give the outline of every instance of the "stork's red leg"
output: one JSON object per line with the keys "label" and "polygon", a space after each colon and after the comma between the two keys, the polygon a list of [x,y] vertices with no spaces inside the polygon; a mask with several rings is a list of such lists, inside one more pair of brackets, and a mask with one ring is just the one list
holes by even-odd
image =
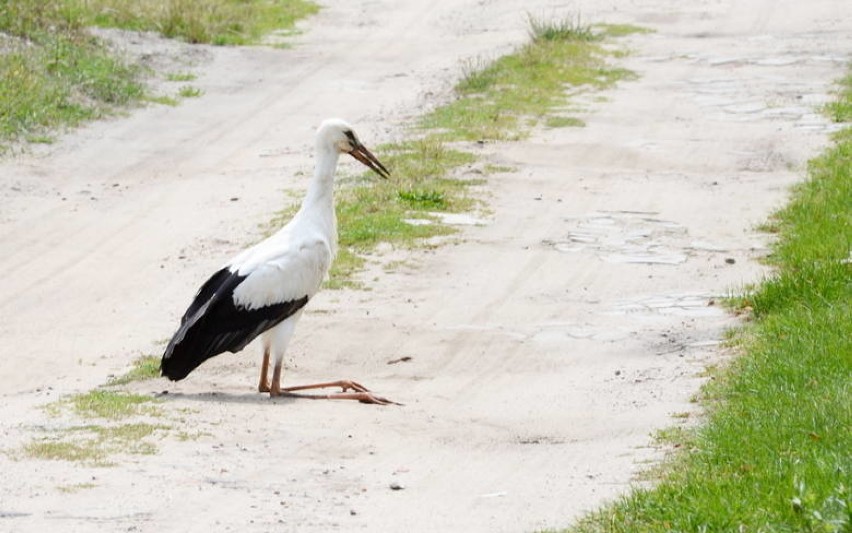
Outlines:
{"label": "stork's red leg", "polygon": [[286,393],[280,387],[280,382],[282,371],[282,362],[276,362],[273,369],[273,373],[271,385],[269,391],[270,397],[277,397],[282,395],[282,393]]}
{"label": "stork's red leg", "polygon": [[258,389],[259,392],[270,392],[270,385],[268,381],[268,371],[270,354],[268,347],[264,349],[264,353],[262,363]]}
{"label": "stork's red leg", "polygon": [[385,405],[404,405],[373,394],[373,392],[365,391],[363,392],[347,392],[327,394],[310,394],[288,393],[282,393],[293,397],[309,399],[342,400],[356,400],[362,403]]}

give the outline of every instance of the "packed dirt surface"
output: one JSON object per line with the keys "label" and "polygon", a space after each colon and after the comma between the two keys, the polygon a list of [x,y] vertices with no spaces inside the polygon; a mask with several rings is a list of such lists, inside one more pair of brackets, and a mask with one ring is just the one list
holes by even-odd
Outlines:
{"label": "packed dirt surface", "polygon": [[[70,133],[53,146],[0,162],[0,391],[0,436],[0,531],[408,531],[526,531],[567,525],[576,517],[625,491],[661,452],[652,443],[655,430],[698,418],[692,398],[703,381],[704,366],[721,361],[723,331],[736,322],[719,307],[718,298],[762,277],[767,238],[754,228],[785,200],[789,185],[803,178],[805,162],[825,144],[830,126],[818,112],[852,52],[852,15],[845,0],[581,1],[570,3],[487,1],[332,1],[308,21],[289,49],[174,46],[148,36],[120,36],[131,53],[177,54],[205,94],[175,107],[153,106]],[[370,291],[325,291],[309,304],[287,358],[286,385],[351,377],[405,406],[269,398],[255,392],[260,358],[257,345],[213,359],[177,385],[157,379],[133,384],[132,391],[159,396],[167,430],[154,439],[156,454],[114,456],[110,467],[27,458],[21,447],[74,423],[47,414],[41,406],[104,383],[141,354],[159,353],[199,284],[232,255],[257,240],[276,211],[294,201],[286,191],[302,191],[311,171],[313,130],[324,117],[345,116],[368,145],[400,139],[412,117],[450,97],[449,89],[469,59],[501,56],[526,39],[526,12],[561,18],[580,12],[585,22],[630,23],[654,30],[617,41],[633,53],[616,61],[639,76],[604,94],[580,94],[571,113],[587,123],[583,128],[541,129],[526,141],[473,146],[485,162],[514,170],[487,176],[481,192],[491,209],[468,218],[446,245],[430,250],[381,250],[364,276]],[[464,177],[481,177],[481,163],[459,173]]]}

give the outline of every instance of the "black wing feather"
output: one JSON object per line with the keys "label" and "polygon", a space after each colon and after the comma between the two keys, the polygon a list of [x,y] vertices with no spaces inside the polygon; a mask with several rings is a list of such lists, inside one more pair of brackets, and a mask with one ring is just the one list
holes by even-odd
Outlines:
{"label": "black wing feather", "polygon": [[227,351],[234,353],[239,352],[256,337],[294,314],[308,302],[308,296],[251,310],[235,306],[232,293],[246,277],[233,272],[226,267],[212,275],[201,287],[182,318],[180,326],[168,345],[161,361],[161,370],[163,375],[174,381],[182,379],[207,359]]}

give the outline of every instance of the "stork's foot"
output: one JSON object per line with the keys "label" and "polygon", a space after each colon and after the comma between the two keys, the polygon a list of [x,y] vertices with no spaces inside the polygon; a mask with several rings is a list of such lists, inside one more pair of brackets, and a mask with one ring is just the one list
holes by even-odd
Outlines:
{"label": "stork's foot", "polygon": [[[272,386],[269,391],[271,397],[283,396],[284,395],[301,398],[312,399],[345,400],[356,400],[362,403],[382,405],[403,405],[398,403],[376,395],[359,383],[349,380],[339,380],[337,381],[280,388]],[[297,391],[326,388],[332,387],[340,387],[343,392],[328,394],[298,394]]]}
{"label": "stork's foot", "polygon": [[362,403],[368,404],[385,405],[403,405],[399,403],[376,395],[368,391],[366,392],[353,392],[325,394],[306,394],[283,392],[280,393],[281,396],[286,396],[305,399],[320,400],[356,400]]}
{"label": "stork's foot", "polygon": [[339,387],[345,393],[351,390],[357,392],[371,392],[366,387],[356,382],[349,380],[340,380],[335,381],[312,384],[287,387],[281,389],[281,391],[290,392],[294,392],[302,390],[326,388]]}
{"label": "stork's foot", "polygon": [[263,393],[267,393],[271,392],[271,387],[269,383],[267,382],[263,382],[263,381],[259,383],[258,388],[258,392]]}

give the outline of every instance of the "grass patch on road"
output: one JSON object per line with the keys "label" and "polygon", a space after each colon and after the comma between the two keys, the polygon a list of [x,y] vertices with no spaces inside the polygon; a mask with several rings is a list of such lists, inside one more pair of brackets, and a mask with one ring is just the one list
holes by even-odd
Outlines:
{"label": "grass patch on road", "polygon": [[174,82],[183,82],[194,81],[197,77],[194,73],[188,72],[173,72],[166,75],[166,80]]}
{"label": "grass patch on road", "polygon": [[182,98],[195,98],[199,97],[203,95],[203,91],[196,87],[187,85],[181,87],[178,91],[178,95]]}
{"label": "grass patch on road", "polygon": [[552,111],[568,103],[571,91],[580,88],[599,90],[610,87],[618,81],[635,76],[632,72],[609,65],[606,60],[615,53],[603,46],[607,33],[580,24],[572,18],[546,22],[530,16],[529,23],[530,41],[516,52],[499,58],[488,64],[470,68],[456,87],[456,100],[433,111],[421,118],[421,125],[426,128],[438,130],[437,137],[445,141],[474,141],[509,140],[522,138]]}
{"label": "grass patch on road", "polygon": [[66,9],[81,13],[86,24],[114,28],[142,31],[155,31],[166,37],[181,39],[191,43],[204,43],[218,45],[234,45],[257,44],[263,36],[275,30],[292,29],[297,20],[316,13],[319,8],[315,3],[303,0],[137,0],[130,2],[126,0],[65,0]]}
{"label": "grass patch on road", "polygon": [[[492,165],[478,165],[478,158],[469,150],[470,143],[522,138],[551,113],[568,104],[572,92],[610,87],[619,80],[632,77],[633,73],[607,64],[614,52],[604,46],[607,32],[583,25],[574,19],[545,20],[529,17],[530,41],[515,52],[487,64],[472,65],[455,87],[454,100],[420,117],[413,139],[380,147],[375,152],[393,173],[391,180],[381,181],[368,176],[369,183],[341,187],[337,194],[337,211],[340,239],[340,252],[331,271],[330,287],[358,286],[353,277],[363,268],[363,255],[381,242],[410,246],[427,238],[451,234],[455,229],[440,222],[439,214],[469,212],[481,205],[469,189],[484,182],[484,177],[497,169]],[[552,127],[581,126],[582,121],[566,117],[548,121]],[[462,167],[472,167],[474,177],[459,175]]]}
{"label": "grass patch on road", "polygon": [[156,452],[156,446],[146,439],[152,436],[157,431],[169,428],[147,423],[128,423],[113,426],[91,425],[71,427],[53,435],[39,438],[25,445],[24,452],[30,458],[45,460],[58,460],[83,463],[95,466],[111,466],[110,457],[117,454],[150,455]]}
{"label": "grass patch on road", "polygon": [[[571,532],[668,532],[683,531],[848,532],[852,526],[852,289],[852,126],[837,134],[834,146],[810,163],[808,180],[796,188],[790,204],[773,216],[771,225],[780,235],[769,259],[778,272],[739,300],[741,306],[753,308],[754,321],[735,337],[744,353],[704,389],[709,421],[683,438],[683,451],[669,462],[656,489],[638,490],[578,523]],[[852,76],[847,76],[838,104],[828,111],[852,108]],[[848,113],[830,114],[849,121]]]}
{"label": "grass patch on road", "polygon": [[[83,463],[95,466],[111,466],[110,457],[121,454],[148,455],[156,452],[157,446],[149,439],[157,432],[164,433],[170,430],[170,426],[154,423],[150,420],[162,417],[164,413],[155,405],[157,401],[150,396],[98,388],[86,393],[79,394],[48,404],[44,409],[54,418],[70,418],[76,422],[85,421],[83,425],[68,425],[57,428],[41,428],[41,434],[23,446],[23,455],[29,458],[45,460],[60,460]],[[144,363],[136,368],[145,368]],[[135,374],[132,370],[128,375]]]}
{"label": "grass patch on road", "polygon": [[[450,173],[460,166],[473,163],[476,159],[472,154],[452,148],[432,137],[378,147],[379,158],[394,172],[390,180],[380,180],[365,175],[369,183],[343,188],[337,193],[336,211],[338,220],[339,252],[332,267],[327,288],[360,287],[355,277],[364,265],[363,255],[382,242],[411,246],[427,238],[453,233],[452,229],[437,222],[430,212],[467,210],[472,207],[473,201],[466,193],[468,181],[450,178]],[[414,217],[427,220],[428,224],[416,225],[409,222]]]}
{"label": "grass patch on road", "polygon": [[132,368],[122,375],[113,378],[108,381],[107,386],[118,386],[138,381],[142,381],[156,378],[160,376],[160,357],[152,355],[145,355],[134,360]]}
{"label": "grass patch on road", "polygon": [[150,396],[135,394],[119,391],[107,390],[98,388],[85,393],[73,395],[69,398],[49,405],[47,409],[49,413],[57,416],[67,407],[71,407],[74,415],[86,419],[99,418],[107,420],[121,420],[130,417],[143,415],[150,416],[161,416],[161,412],[155,405],[155,400]]}

